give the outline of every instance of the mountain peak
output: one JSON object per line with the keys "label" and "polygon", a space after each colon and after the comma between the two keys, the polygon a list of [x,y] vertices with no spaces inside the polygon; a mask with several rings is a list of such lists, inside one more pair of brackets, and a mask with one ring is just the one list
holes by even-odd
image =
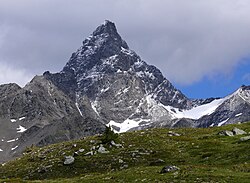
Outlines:
{"label": "mountain peak", "polygon": [[96,28],[97,29],[93,32],[93,36],[95,36],[103,34],[107,33],[105,34],[115,35],[119,35],[117,31],[116,27],[114,23],[108,20],[105,20],[105,22]]}
{"label": "mountain peak", "polygon": [[249,86],[243,85],[240,87],[243,91],[246,90],[250,90],[250,84]]}
{"label": "mountain peak", "polygon": [[103,59],[106,59],[113,56],[117,55],[124,49],[128,50],[129,48],[127,44],[121,37],[118,33],[116,27],[114,23],[108,20],[105,20],[105,22],[96,28],[96,29],[88,38],[84,40],[81,47],[74,53],[72,55],[69,61],[63,69],[64,73],[68,70],[73,70],[75,74],[80,73],[84,73],[86,68],[88,70],[92,68],[97,65],[101,64]]}

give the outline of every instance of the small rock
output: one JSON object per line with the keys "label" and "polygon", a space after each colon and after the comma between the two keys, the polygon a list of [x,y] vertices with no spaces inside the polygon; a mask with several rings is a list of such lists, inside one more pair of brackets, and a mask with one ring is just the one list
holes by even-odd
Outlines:
{"label": "small rock", "polygon": [[122,147],[122,144],[117,144],[113,141],[111,141],[111,145],[117,147]]}
{"label": "small rock", "polygon": [[77,144],[73,144],[73,147],[77,147]]}
{"label": "small rock", "polygon": [[47,171],[46,167],[39,167],[38,172],[39,173],[43,173],[47,172]]}
{"label": "small rock", "polygon": [[150,155],[150,153],[146,152],[140,152],[137,154],[142,155]]}
{"label": "small rock", "polygon": [[242,142],[250,140],[250,136],[244,136],[246,137],[241,137],[240,140]]}
{"label": "small rock", "polygon": [[233,132],[232,131],[224,130],[226,131],[222,131],[218,133],[219,135],[226,136],[234,136]]}
{"label": "small rock", "polygon": [[78,150],[76,153],[75,151],[73,156],[76,157],[74,156],[79,156]]}
{"label": "small rock", "polygon": [[42,160],[47,158],[46,157],[46,156],[42,154],[40,154],[39,153],[38,158]]}
{"label": "small rock", "polygon": [[101,144],[97,151],[99,152],[97,153],[109,153],[109,151],[107,151],[105,147],[104,148],[102,144]]}
{"label": "small rock", "polygon": [[125,162],[121,159],[117,160],[120,162],[118,163],[122,163]]}
{"label": "small rock", "polygon": [[177,133],[172,131],[169,131],[168,134],[168,136],[179,136],[181,135]]}
{"label": "small rock", "polygon": [[92,156],[94,154],[93,151],[91,151],[84,154],[86,156]]}
{"label": "small rock", "polygon": [[122,167],[127,168],[128,168],[128,165],[126,164]]}
{"label": "small rock", "polygon": [[246,132],[242,130],[235,127],[235,129],[234,127],[232,131],[234,135],[239,135],[248,134]]}
{"label": "small rock", "polygon": [[94,140],[90,140],[91,141],[89,142],[93,144],[97,142]]}
{"label": "small rock", "polygon": [[78,152],[82,153],[82,152],[86,151],[83,149],[79,149]]}
{"label": "small rock", "polygon": [[123,169],[126,168],[124,169],[128,168],[128,165],[126,164],[122,166],[121,165],[120,169]]}
{"label": "small rock", "polygon": [[73,156],[65,156],[64,166],[65,165],[69,165],[74,163],[75,159]]}
{"label": "small rock", "polygon": [[163,174],[161,173],[166,173],[173,172],[179,170],[179,168],[175,166],[167,166],[163,167],[160,173]]}

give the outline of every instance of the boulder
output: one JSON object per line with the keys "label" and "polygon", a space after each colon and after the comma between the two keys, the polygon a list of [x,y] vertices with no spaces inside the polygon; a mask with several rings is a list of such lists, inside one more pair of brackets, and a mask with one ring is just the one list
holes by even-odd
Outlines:
{"label": "boulder", "polygon": [[76,152],[74,152],[73,156],[76,157],[74,156],[79,156],[79,154],[77,150]]}
{"label": "boulder", "polygon": [[102,144],[101,144],[97,151],[99,153],[103,153],[101,154],[105,153],[109,153],[109,151],[107,151],[105,147],[104,148]]}
{"label": "boulder", "polygon": [[75,159],[73,156],[65,156],[64,166],[65,165],[69,165],[74,163]]}
{"label": "boulder", "polygon": [[123,147],[122,144],[116,144],[112,139],[111,144],[112,146],[119,147]]}
{"label": "boulder", "polygon": [[226,136],[234,136],[233,132],[228,130],[224,130],[226,131],[222,131],[218,133],[219,135]]}
{"label": "boulder", "polygon": [[242,142],[250,140],[250,136],[244,136],[246,137],[241,137],[240,140]]}
{"label": "boulder", "polygon": [[168,134],[168,136],[179,136],[181,135],[177,133],[172,131],[169,131]]}
{"label": "boulder", "polygon": [[86,151],[83,149],[79,149],[78,152],[82,153],[82,152]]}
{"label": "boulder", "polygon": [[248,134],[246,132],[242,130],[235,127],[235,129],[234,127],[232,131],[234,135],[239,135]]}
{"label": "boulder", "polygon": [[166,166],[164,167],[163,167],[160,173],[162,174],[163,173],[167,173],[177,171],[180,169],[176,166]]}
{"label": "boulder", "polygon": [[92,151],[86,153],[83,155],[87,156],[91,156],[95,153]]}
{"label": "boulder", "polygon": [[53,165],[50,165],[46,166],[42,166],[38,168],[38,173],[45,173],[49,171],[49,168],[53,167],[51,166]]}

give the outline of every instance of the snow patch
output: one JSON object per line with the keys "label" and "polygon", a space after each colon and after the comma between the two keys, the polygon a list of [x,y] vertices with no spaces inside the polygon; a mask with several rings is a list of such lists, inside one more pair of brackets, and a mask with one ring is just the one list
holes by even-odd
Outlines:
{"label": "snow patch", "polygon": [[81,116],[83,116],[81,111],[79,107],[79,105],[76,101],[75,105],[78,110],[78,112],[79,112]]}
{"label": "snow patch", "polygon": [[13,123],[17,121],[16,119],[11,119],[9,120]]}
{"label": "snow patch", "polygon": [[218,127],[221,126],[226,123],[229,119],[228,117],[227,119],[219,123],[218,122]]}
{"label": "snow patch", "polygon": [[208,127],[213,127],[214,125],[214,123],[213,123]]}
{"label": "snow patch", "polygon": [[12,140],[8,140],[7,143],[15,142],[17,140],[15,139],[10,139]]}
{"label": "snow patch", "polygon": [[133,64],[138,68],[139,68],[144,64],[143,61],[140,60],[140,59],[136,59],[138,60]]}
{"label": "snow patch", "polygon": [[234,116],[236,117],[243,115],[241,114],[243,113],[239,113]]}
{"label": "snow patch", "polygon": [[209,115],[215,111],[227,98],[221,98],[223,99],[218,99],[214,100],[210,103],[198,106],[193,108],[189,110],[180,111],[178,108],[175,108],[171,106],[167,106],[161,105],[165,108],[170,112],[171,112],[174,117],[177,118],[183,118],[198,119],[202,117],[202,116]]}
{"label": "snow patch", "polygon": [[51,97],[52,95],[49,90],[48,88],[48,93]]}
{"label": "snow patch", "polygon": [[133,51],[129,50],[130,49],[126,49],[122,47],[121,46],[121,51],[126,54],[132,56],[134,55]]}
{"label": "snow patch", "polygon": [[138,127],[141,122],[148,122],[151,120],[149,119],[143,119],[135,120],[127,119],[122,123],[118,123],[112,120],[106,125],[108,126],[112,126],[110,127],[114,126],[120,128],[120,130],[119,131],[115,130],[113,130],[117,133],[122,133],[127,131],[132,128]]}
{"label": "snow patch", "polygon": [[128,87],[124,89],[123,92],[123,93],[127,93],[128,92],[130,87]]}
{"label": "snow patch", "polygon": [[97,101],[96,100],[93,102],[91,102],[91,106],[92,108],[99,117],[99,114],[97,110]]}
{"label": "snow patch", "polygon": [[19,120],[20,121],[25,119],[27,117],[20,117]]}
{"label": "snow patch", "polygon": [[153,73],[146,71],[145,74],[147,76],[151,79],[154,80],[155,79],[155,75],[154,77]]}
{"label": "snow patch", "polygon": [[110,89],[110,87],[108,87],[104,89],[101,89],[101,93],[104,93]]}
{"label": "snow patch", "polygon": [[16,147],[11,148],[11,151],[13,151],[18,148],[18,146],[14,146]]}
{"label": "snow patch", "polygon": [[19,126],[17,129],[17,133],[22,133],[26,131],[27,129],[24,127],[20,125]]}

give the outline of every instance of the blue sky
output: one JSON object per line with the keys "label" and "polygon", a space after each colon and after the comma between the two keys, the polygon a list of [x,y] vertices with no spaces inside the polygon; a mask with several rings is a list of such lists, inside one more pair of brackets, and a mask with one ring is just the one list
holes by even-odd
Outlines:
{"label": "blue sky", "polygon": [[188,86],[179,85],[178,83],[174,83],[177,88],[181,90],[184,94],[190,98],[199,98],[220,97],[224,97],[232,93],[236,90],[242,85],[250,85],[250,59],[244,59],[231,73],[227,75],[223,75],[217,74],[216,76],[203,78],[202,80],[196,83],[192,84]]}

